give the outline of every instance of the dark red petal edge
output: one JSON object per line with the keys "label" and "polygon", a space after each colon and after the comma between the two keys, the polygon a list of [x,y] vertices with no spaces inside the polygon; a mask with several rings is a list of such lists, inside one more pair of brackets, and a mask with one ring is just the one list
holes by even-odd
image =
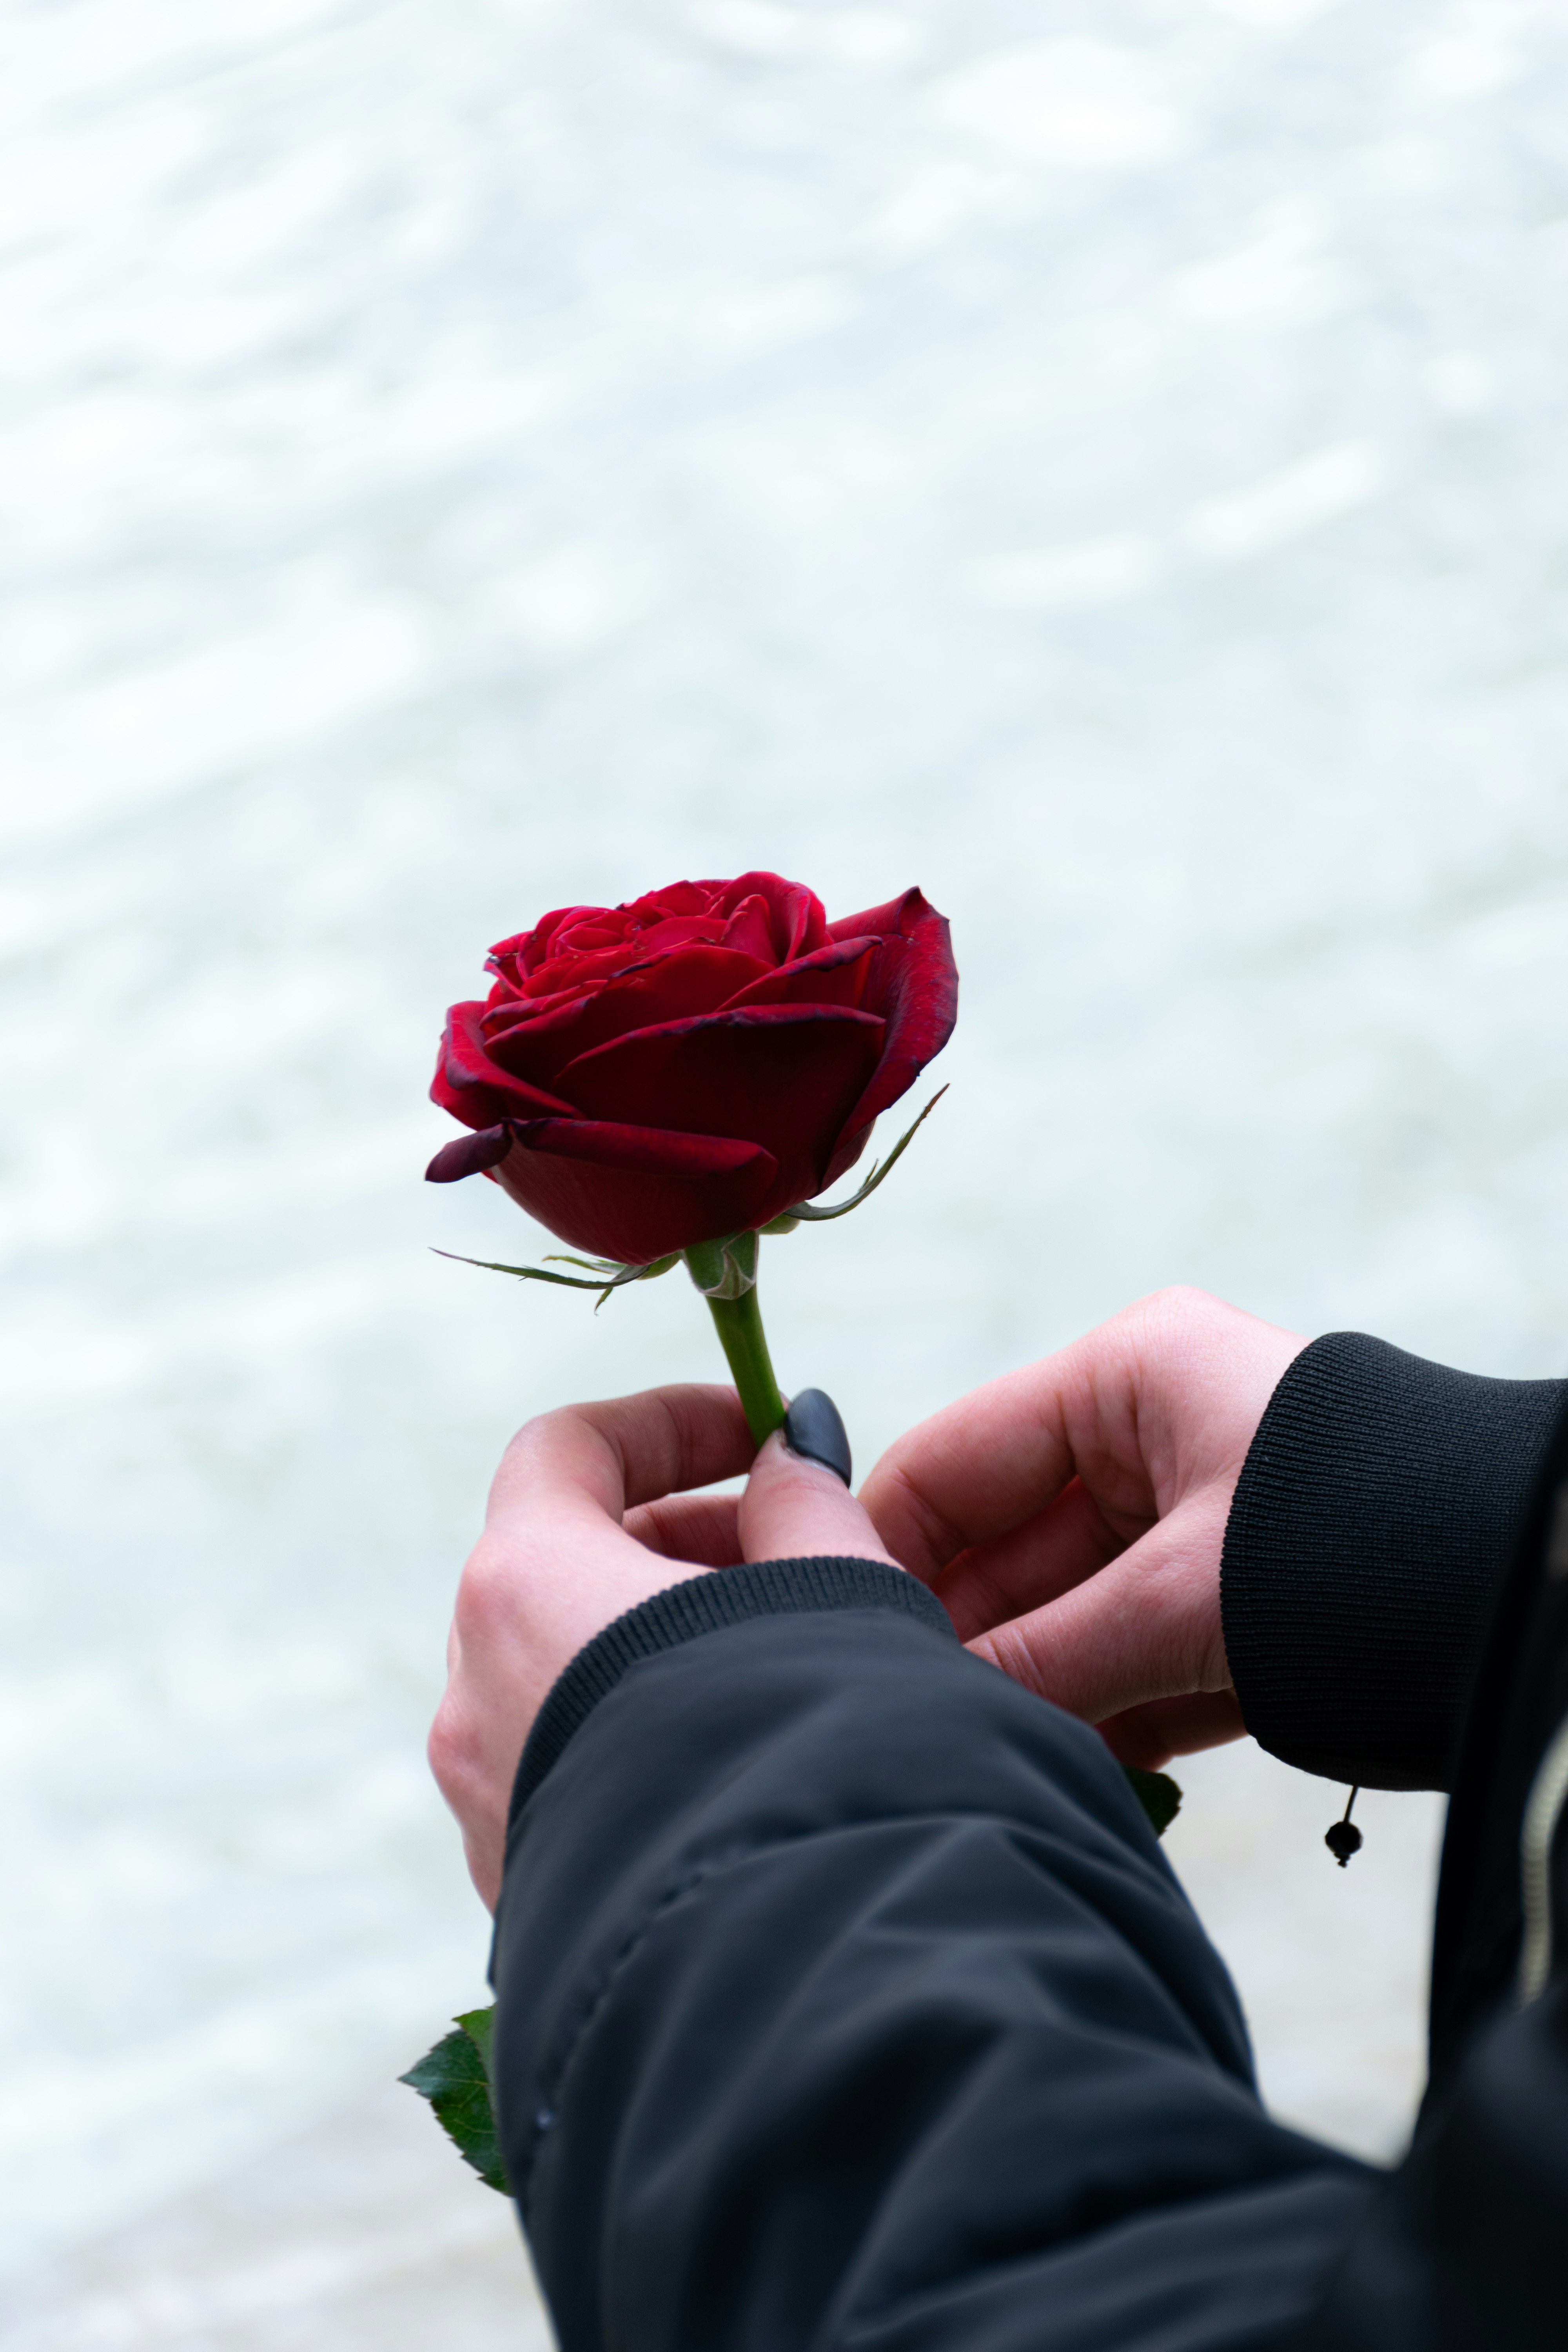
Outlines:
{"label": "dark red petal edge", "polygon": [[[888,989],[879,1004],[889,1026],[883,1054],[866,1090],[845,1122],[844,1138],[853,1138],[905,1092],[947,1042],[956,1020],[958,976],[952,951],[948,920],[929,905],[918,888],[911,888],[897,902],[830,927],[831,933],[844,937],[879,927],[887,940]],[[875,973],[867,1002],[877,1003]]]}
{"label": "dark red petal edge", "polygon": [[494,1167],[508,1154],[511,1140],[510,1126],[504,1123],[486,1129],[455,1138],[437,1153],[426,1170],[426,1181],[440,1183],[452,1182]]}

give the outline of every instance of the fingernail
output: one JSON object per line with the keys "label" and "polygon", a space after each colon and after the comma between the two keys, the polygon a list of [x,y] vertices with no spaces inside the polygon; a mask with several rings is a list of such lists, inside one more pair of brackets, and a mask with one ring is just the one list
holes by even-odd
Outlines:
{"label": "fingernail", "polygon": [[820,1389],[809,1389],[795,1396],[786,1412],[782,1432],[785,1444],[796,1454],[827,1467],[847,1486],[851,1484],[852,1456],[844,1423],[832,1399]]}

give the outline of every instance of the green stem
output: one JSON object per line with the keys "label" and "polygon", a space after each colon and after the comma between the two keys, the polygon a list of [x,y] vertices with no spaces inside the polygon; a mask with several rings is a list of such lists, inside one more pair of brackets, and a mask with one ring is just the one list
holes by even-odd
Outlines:
{"label": "green stem", "polygon": [[735,1299],[707,1299],[754,1441],[759,1444],[784,1422],[785,1412],[768,1349],[754,1285]]}

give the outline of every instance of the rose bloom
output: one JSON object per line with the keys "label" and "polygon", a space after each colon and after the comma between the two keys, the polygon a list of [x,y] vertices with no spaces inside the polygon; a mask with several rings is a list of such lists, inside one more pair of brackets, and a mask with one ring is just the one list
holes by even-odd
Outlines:
{"label": "rose bloom", "polygon": [[836,1181],[859,1157],[878,1114],[902,1096],[951,1034],[958,987],[946,920],[913,888],[884,906],[830,923],[813,892],[771,873],[752,872],[730,881],[680,881],[618,908],[562,908],[489,953],[495,982],[486,1002],[456,1004],[449,1013],[431,1096],[474,1132],[445,1146],[426,1172],[443,1183],[482,1171],[557,1236],[593,1255],[639,1265],[698,1243],[759,1227]]}

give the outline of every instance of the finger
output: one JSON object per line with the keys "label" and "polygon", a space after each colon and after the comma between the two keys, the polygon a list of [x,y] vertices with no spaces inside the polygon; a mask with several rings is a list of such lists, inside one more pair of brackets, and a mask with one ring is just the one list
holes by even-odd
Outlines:
{"label": "finger", "polygon": [[1103,1720],[1097,1727],[1111,1752],[1121,1763],[1156,1771],[1172,1759],[1243,1738],[1247,1731],[1235,1692],[1215,1692],[1152,1702]]}
{"label": "finger", "polygon": [[743,1558],[739,1533],[739,1495],[678,1495],[633,1507],[624,1516],[624,1532],[656,1555],[704,1567],[726,1567],[738,1564]]}
{"label": "finger", "polygon": [[[884,1454],[866,1482],[862,1498],[882,1540],[903,1564],[929,1583],[959,1552],[1015,1528],[1058,1495],[1078,1470],[1069,1432],[1075,1420],[1106,1432],[1096,1452],[1119,1453],[1134,1462],[1137,1448],[1114,1445],[1114,1432],[1136,1426],[1131,1399],[1114,1365],[1102,1366],[1093,1397],[1094,1415],[1081,1412],[1088,1376],[1081,1345],[991,1382],[910,1431]],[[1119,1481],[1135,1515],[1149,1516],[1146,1480]],[[1114,1516],[1123,1498],[1119,1491],[1100,1505]]]}
{"label": "finger", "polygon": [[1224,1496],[1207,1489],[1176,1510],[1101,1570],[1047,1605],[991,1631],[968,1645],[1027,1687],[1089,1722],[1097,1723],[1152,1701],[1226,1690],[1230,1685],[1214,1595],[1215,1571],[1226,1507]]}
{"label": "finger", "polygon": [[491,1491],[489,1517],[492,1522],[565,1510],[577,1518],[608,1517],[618,1534],[625,1511],[675,1492],[706,1486],[746,1471],[755,1452],[735,1391],[716,1385],[681,1384],[616,1399],[563,1407],[527,1424],[508,1448]]}
{"label": "finger", "polygon": [[833,1400],[822,1390],[809,1389],[794,1395],[785,1413],[781,1433],[790,1454],[815,1462],[833,1472],[847,1490],[852,1487],[852,1454],[846,1427]]}
{"label": "finger", "polygon": [[811,1557],[863,1557],[895,1565],[863,1508],[832,1469],[792,1452],[777,1431],[760,1450],[741,1501],[738,1529],[746,1560]]}
{"label": "finger", "polygon": [[883,1539],[900,1560],[928,1582],[961,1551],[1005,1533],[1053,1500],[1075,1473],[1082,1476],[1111,1528],[1129,1541],[1196,1485],[1223,1473],[1234,1482],[1268,1398],[1304,1340],[1197,1292],[1176,1289],[1152,1294],[1054,1356],[989,1383],[896,1441],[867,1480],[862,1497]]}
{"label": "finger", "polygon": [[931,1586],[949,1611],[961,1639],[966,1642],[1057,1598],[1100,1570],[1126,1549],[1130,1537],[1112,1526],[1080,1478],[1076,1477],[1043,1509],[1004,1534],[963,1550],[937,1574]]}

